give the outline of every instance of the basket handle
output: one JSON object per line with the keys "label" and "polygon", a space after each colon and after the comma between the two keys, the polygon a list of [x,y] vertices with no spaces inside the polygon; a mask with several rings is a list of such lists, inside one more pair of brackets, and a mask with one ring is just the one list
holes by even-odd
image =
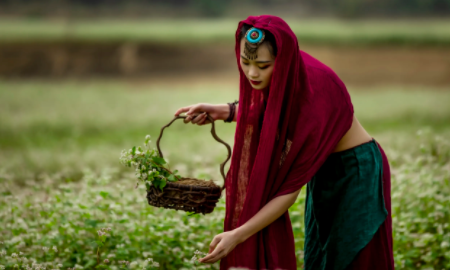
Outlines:
{"label": "basket handle", "polygon": [[[224,184],[221,188],[221,190],[225,189],[225,183],[226,179],[225,175],[224,170],[225,165],[230,158],[231,156],[231,147],[225,142],[217,136],[215,129],[214,119],[208,114],[206,114],[207,117],[210,121],[212,126],[211,131],[211,133],[215,140],[225,145],[227,149],[228,153],[227,159],[220,165],[220,171],[222,176],[224,180]],[[170,126],[175,120],[180,119],[184,119],[188,117],[186,116],[175,116],[173,120],[172,120],[166,125],[161,128],[161,131],[157,141],[157,146],[160,157],[163,158],[163,154],[160,148],[160,141],[162,137],[164,129]]]}

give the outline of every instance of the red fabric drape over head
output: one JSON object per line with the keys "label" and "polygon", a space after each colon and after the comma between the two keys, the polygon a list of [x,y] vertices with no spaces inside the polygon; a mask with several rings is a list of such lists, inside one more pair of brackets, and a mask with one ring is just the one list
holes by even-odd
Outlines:
{"label": "red fabric drape over head", "polygon": [[[309,55],[299,50],[298,43],[295,35],[287,24],[279,17],[265,15],[256,17],[252,16],[240,22],[236,34],[236,54],[240,75],[240,92],[235,141],[230,169],[226,179],[226,214],[224,226],[225,231],[233,230],[248,221],[266,204],[275,197],[287,194],[298,190],[312,178],[346,132],[351,126],[353,115],[353,109],[349,95],[344,85],[333,71]],[[246,267],[252,269],[297,269],[292,228],[288,211],[274,222],[239,245],[221,261],[221,270],[231,267]],[[253,90],[240,65],[240,32],[244,23],[271,32],[276,39],[277,53],[269,91]]]}

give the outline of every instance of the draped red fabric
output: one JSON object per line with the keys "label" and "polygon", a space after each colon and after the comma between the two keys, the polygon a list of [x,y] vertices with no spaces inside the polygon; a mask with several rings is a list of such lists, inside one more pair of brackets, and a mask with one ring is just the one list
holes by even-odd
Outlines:
{"label": "draped red fabric", "polygon": [[[228,231],[235,229],[248,221],[266,204],[275,197],[291,193],[299,189],[308,182],[321,166],[343,136],[351,126],[353,115],[353,107],[348,93],[343,83],[331,69],[309,55],[299,50],[297,38],[285,21],[275,16],[264,15],[255,17],[251,16],[239,23],[236,33],[235,51],[240,74],[240,89],[236,133],[231,165],[226,178],[226,213],[223,230]],[[221,270],[231,267],[246,267],[252,269],[297,269],[293,232],[288,211],[264,229],[247,239],[221,260]],[[275,60],[273,73],[269,89],[263,91],[253,89],[240,66],[240,32],[244,23],[270,32],[274,35],[278,52]]]}

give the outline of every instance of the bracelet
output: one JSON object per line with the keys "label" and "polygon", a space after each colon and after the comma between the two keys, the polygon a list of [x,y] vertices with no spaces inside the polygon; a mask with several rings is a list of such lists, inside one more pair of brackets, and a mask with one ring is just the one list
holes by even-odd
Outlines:
{"label": "bracelet", "polygon": [[223,121],[226,123],[231,123],[234,119],[235,112],[236,108],[236,106],[238,103],[237,99],[235,102],[231,103],[226,103],[229,105],[230,113],[227,119]]}

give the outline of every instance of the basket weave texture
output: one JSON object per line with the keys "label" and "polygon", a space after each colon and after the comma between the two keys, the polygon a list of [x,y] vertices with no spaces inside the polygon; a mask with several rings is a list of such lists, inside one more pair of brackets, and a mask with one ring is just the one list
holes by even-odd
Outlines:
{"label": "basket weave texture", "polygon": [[[227,159],[220,165],[220,171],[223,178],[224,182],[222,187],[215,185],[212,181],[209,183],[201,182],[198,184],[192,184],[193,181],[189,181],[191,184],[182,184],[184,180],[190,179],[191,180],[204,181],[204,180],[189,178],[182,178],[181,181],[175,182],[168,182],[162,191],[154,186],[151,186],[147,193],[147,200],[149,205],[170,209],[180,210],[188,212],[206,214],[213,212],[225,186],[225,178],[224,169],[226,162],[231,158],[231,147],[225,142],[218,137],[215,131],[214,119],[210,115],[206,114],[211,123],[211,133],[215,140],[225,145],[228,151]],[[178,116],[162,128],[157,143],[158,152],[160,157],[163,158],[162,152],[160,148],[160,141],[162,137],[164,129],[170,126],[176,119],[185,119],[187,116]]]}

